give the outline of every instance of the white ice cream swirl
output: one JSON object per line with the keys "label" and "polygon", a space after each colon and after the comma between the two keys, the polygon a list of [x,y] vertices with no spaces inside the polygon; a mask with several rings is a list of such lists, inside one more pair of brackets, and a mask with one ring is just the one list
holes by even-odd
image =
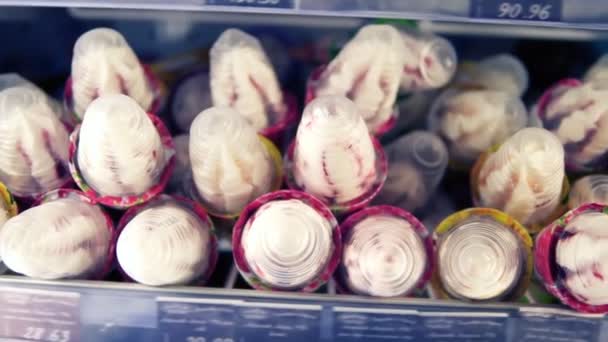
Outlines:
{"label": "white ice cream swirl", "polygon": [[77,160],[79,169],[86,183],[103,196],[121,196],[140,195],[144,193],[157,183],[173,151],[167,150],[161,141],[160,135],[149,116],[134,100],[125,95],[117,94],[111,94],[99,98],[92,102],[88,108],[79,133],[79,140],[77,150]]}
{"label": "white ice cream swirl", "polygon": [[210,77],[211,93],[214,105],[231,107],[244,116],[257,131],[261,130],[280,120],[286,113],[286,108],[278,79],[272,66],[267,56],[258,40],[242,31],[235,29],[227,29],[216,41],[210,51]]}
{"label": "white ice cream swirl", "polygon": [[114,30],[107,28],[96,28],[81,35],[74,45],[71,73],[72,81],[74,113],[82,119],[90,103],[98,97],[109,94],[124,94],[130,96],[145,110],[149,110],[154,98],[154,92],[149,83],[143,68],[134,52],[121,34]]}
{"label": "white ice cream swirl", "polygon": [[563,148],[555,136],[546,130],[538,128],[527,128],[518,132],[502,144],[498,150],[489,156],[480,169],[478,186],[480,206],[484,206],[499,209],[507,213],[525,225],[541,223],[549,217],[557,207],[560,201],[565,174],[564,167],[564,153]]}
{"label": "white ice cream swirl", "polygon": [[402,218],[386,215],[376,215],[364,219],[355,225],[344,240],[342,276],[349,289],[355,293],[383,297],[390,297],[406,295],[418,285],[428,265],[427,255],[421,238],[410,223]]}
{"label": "white ice cream swirl", "polygon": [[239,213],[247,203],[261,195],[272,190],[276,175],[275,167],[269,152],[260,139],[255,130],[241,115],[232,108],[224,107],[213,107],[200,113],[194,121],[190,131],[190,157],[194,182],[201,198],[208,208],[212,211],[224,214],[232,214]]}
{"label": "white ice cream swirl", "polygon": [[153,205],[138,213],[122,230],[117,243],[117,257],[120,265],[127,275],[139,283],[154,286],[189,284],[202,276],[208,270],[211,254],[211,227],[194,214],[191,210],[181,206],[178,202],[164,200]]}
{"label": "white ice cream swirl", "polygon": [[300,200],[279,200],[269,202],[261,206],[253,216],[246,223],[241,240],[246,259],[252,271],[266,283],[274,287],[285,289],[293,289],[302,287],[318,276],[328,263],[333,251],[332,234],[332,224],[314,209]]}
{"label": "white ice cream swirl", "polygon": [[17,86],[0,91],[0,179],[15,196],[29,197],[55,189],[63,185],[70,176],[67,170],[69,139],[67,130],[59,119],[60,115],[55,112],[49,103],[46,95],[41,92],[28,87]]}
{"label": "white ice cream swirl", "polygon": [[354,102],[372,134],[380,126],[389,120],[394,110],[395,102],[405,60],[405,47],[400,33],[394,27],[387,25],[367,25],[360,29],[354,38],[346,44],[340,52],[331,62],[321,76],[316,87],[316,96],[330,95],[339,96],[346,96]]}
{"label": "white ice cream swirl", "polygon": [[467,165],[471,165],[481,153],[489,149],[494,145],[502,142],[514,133],[525,126],[527,122],[527,113],[524,105],[518,98],[503,92],[491,90],[468,90],[460,91],[451,89],[442,94],[433,105],[428,121],[430,130],[443,137],[447,142],[451,158]]}
{"label": "white ice cream swirl", "polygon": [[608,305],[608,217],[605,213],[593,212],[587,212],[575,217],[566,225],[564,233],[557,243],[555,252],[557,265],[562,269],[564,278],[560,279],[575,298],[589,305]]}
{"label": "white ice cream swirl", "polygon": [[567,160],[570,166],[577,168],[605,168],[608,149],[608,105],[605,100],[608,96],[608,89],[597,89],[593,83],[586,83],[578,86],[570,86],[558,87],[553,91],[551,99],[547,104],[540,116],[543,127],[556,135],[564,146]]}
{"label": "white ice cream swirl", "polygon": [[102,271],[108,257],[111,240],[111,233],[108,228],[106,219],[100,207],[70,198],[64,198],[45,203],[27,210],[7,221],[0,230],[0,255],[5,264],[13,271],[31,277],[45,279],[86,278],[98,275]]}
{"label": "white ice cream swirl", "polygon": [[354,103],[343,97],[328,97],[319,97],[307,105],[297,131],[293,168],[295,181],[299,187],[312,194],[323,199],[327,202],[344,203],[354,199],[366,193],[373,185],[377,175],[376,166],[376,155],[370,135]]}

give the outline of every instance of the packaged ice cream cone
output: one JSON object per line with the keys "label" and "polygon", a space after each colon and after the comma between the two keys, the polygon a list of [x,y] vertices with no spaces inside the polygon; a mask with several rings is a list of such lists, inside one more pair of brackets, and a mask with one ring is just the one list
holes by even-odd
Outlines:
{"label": "packaged ice cream cone", "polygon": [[140,106],[150,113],[157,114],[161,104],[164,90],[160,82],[154,75],[149,68],[141,64],[139,60],[123,36],[117,31],[107,28],[96,28],[85,33],[79,37],[74,46],[71,70],[71,75],[66,84],[65,95],[65,104],[68,111],[74,115],[74,122],[82,121],[86,111],[91,103],[100,96],[115,94],[124,94],[134,99]]}
{"label": "packaged ice cream cone", "polygon": [[476,206],[495,208],[503,211],[525,225],[532,232],[537,232],[547,222],[551,221],[563,213],[564,208],[562,203],[568,191],[568,184],[564,169],[564,153],[563,148],[556,137],[552,133],[540,128],[526,128],[521,130],[507,140],[495,150],[491,150],[480,157],[471,172],[471,181],[473,201]]}
{"label": "packaged ice cream cone", "polygon": [[8,220],[0,229],[0,258],[10,270],[33,278],[46,279],[101,279],[111,270],[114,257],[114,247],[115,237],[113,224],[109,216],[82,193],[72,189],[58,189],[42,196],[38,205],[31,208]]}
{"label": "packaged ice cream cone", "polygon": [[457,89],[453,88],[447,90],[437,98],[431,108],[428,118],[428,128],[445,140],[449,151],[451,163],[454,168],[468,170],[473,164],[480,154],[497,144],[501,143],[526,125],[528,120],[525,106],[519,98],[500,91],[486,90]]}
{"label": "packaged ice cream cone", "polygon": [[277,149],[266,139],[257,134],[254,128],[249,124],[245,118],[233,109],[228,107],[213,107],[200,113],[193,123],[190,132],[190,157],[194,186],[196,190],[194,198],[200,201],[213,216],[236,217],[249,202],[263,194],[276,190],[280,187],[282,180],[282,168],[280,155]]}
{"label": "packaged ice cream cone", "polygon": [[146,114],[133,99],[121,94],[113,94],[98,98],[88,107],[85,119],[80,127],[76,128],[71,137],[70,156],[70,170],[76,183],[94,202],[121,209],[146,202],[163,191],[173,170],[175,154],[173,143],[167,130],[159,119],[152,115]]}
{"label": "packaged ice cream cone", "polygon": [[173,121],[180,132],[189,132],[191,124],[200,112],[213,106],[211,95],[209,73],[206,71],[200,71],[188,75],[180,81],[178,83],[173,93],[171,101],[171,109]]}
{"label": "packaged ice cream cone", "polygon": [[608,89],[608,54],[604,54],[592,65],[586,73],[584,77],[584,81],[590,83],[594,83],[595,87],[603,89]]}
{"label": "packaged ice cream cone", "polygon": [[591,175],[578,179],[573,185],[568,196],[568,209],[574,209],[586,203],[608,204],[608,176],[596,174],[597,175]]}
{"label": "packaged ice cream cone", "polygon": [[538,118],[544,128],[556,135],[564,147],[566,155],[566,165],[569,171],[578,172],[588,172],[605,170],[608,166],[608,105],[605,100],[608,95],[608,89],[599,89],[595,83],[583,83],[574,79],[566,79],[559,82],[544,93],[538,102],[537,111]]}
{"label": "packaged ice cream cone", "polygon": [[457,86],[461,86],[506,92],[514,97],[521,97],[528,88],[529,80],[528,72],[524,64],[515,56],[508,54],[499,54],[488,57],[477,62],[471,62],[463,63],[459,68],[455,78],[455,82]]}
{"label": "packaged ice cream cone", "polygon": [[488,208],[473,208],[460,211],[446,218],[434,231],[434,238],[437,250],[437,267],[432,282],[433,291],[441,297],[480,302],[517,300],[524,294],[530,282],[533,270],[532,249],[532,240],[526,229],[514,219],[506,214],[497,210]]}
{"label": "packaged ice cream cone", "polygon": [[394,107],[405,61],[406,52],[402,37],[398,30],[388,25],[367,25],[360,29],[354,38],[346,44],[340,52],[327,67],[322,67],[311,75],[307,87],[307,103],[318,96],[345,96],[353,101],[371,133],[377,135],[385,134],[395,123],[397,112]]}
{"label": "packaged ice cream cone", "polygon": [[307,192],[320,199],[329,206],[334,213],[343,214],[357,210],[367,205],[379,192],[386,179],[387,173],[387,162],[382,148],[377,140],[368,132],[364,122],[353,102],[344,97],[337,96],[333,97],[319,97],[307,105],[300,123],[295,141],[290,147],[286,156],[286,176],[287,184],[290,188]]}
{"label": "packaged ice cream cone", "polygon": [[234,108],[240,114],[253,126],[256,131],[274,141],[283,137],[287,129],[297,121],[297,111],[295,99],[291,96],[283,93],[274,70],[259,41],[254,37],[242,31],[235,29],[225,30],[214,44],[210,52],[210,82],[212,99],[215,106],[228,107]]}
{"label": "packaged ice cream cone", "polygon": [[45,192],[64,186],[71,181],[68,169],[68,155],[69,139],[67,130],[50,104],[45,94],[28,86],[17,86],[0,91],[0,138],[2,142],[0,146],[0,179],[15,196],[23,198],[34,198]]}
{"label": "packaged ice cream cone", "polygon": [[314,197],[303,192],[290,190],[283,190],[264,195],[249,204],[244,210],[234,228],[232,241],[235,264],[243,277],[253,288],[263,290],[313,292],[329,280],[338,265],[341,255],[341,238],[336,219],[325,205]]}
{"label": "packaged ice cream cone", "polygon": [[[5,222],[12,217],[18,214],[18,208],[16,203],[14,199],[4,184],[0,183],[0,231]],[[0,274],[3,274],[7,270],[6,266],[2,263],[1,254],[0,255]]]}
{"label": "packaged ice cream cone", "polygon": [[388,206],[375,206],[366,208],[348,217],[340,226],[343,244],[342,260],[335,277],[342,291],[369,296],[386,297],[406,296],[417,288],[423,288],[425,284],[430,278],[434,264],[434,253],[432,239],[426,228],[410,213],[396,207]]}
{"label": "packaged ice cream cone", "polygon": [[405,47],[405,63],[403,67],[400,85],[401,92],[408,92],[435,89],[446,85],[452,78],[456,70],[458,63],[457,55],[453,46],[448,40],[430,33],[425,33],[415,30],[401,31],[401,33]]}
{"label": "packaged ice cream cone", "polygon": [[116,250],[118,263],[122,272],[127,278],[146,285],[155,286],[195,284],[203,285],[213,272],[217,258],[217,246],[213,224],[202,207],[194,202],[184,198],[161,195],[150,202],[140,206],[130,208],[121,219],[118,226],[118,237]]}
{"label": "packaged ice cream cone", "polygon": [[389,166],[387,179],[382,189],[373,202],[379,204],[386,204],[399,207],[412,212],[422,208],[434,193],[444,175],[448,162],[448,152],[446,147],[439,137],[432,133],[421,131],[415,131],[402,137],[385,147]]}
{"label": "packaged ice cream cone", "polygon": [[608,246],[608,206],[601,204],[587,203],[569,212],[542,230],[536,239],[535,252],[535,266],[536,272],[548,291],[555,296],[563,303],[580,312],[595,313],[608,313],[608,261],[604,260]]}

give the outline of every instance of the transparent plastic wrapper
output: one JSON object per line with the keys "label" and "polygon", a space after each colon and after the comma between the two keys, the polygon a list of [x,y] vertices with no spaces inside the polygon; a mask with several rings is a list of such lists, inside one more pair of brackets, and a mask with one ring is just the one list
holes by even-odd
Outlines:
{"label": "transparent plastic wrapper", "polygon": [[560,81],[544,93],[538,102],[537,111],[537,116],[543,127],[555,134],[563,145],[566,153],[566,165],[569,171],[576,172],[584,172],[603,171],[608,168],[608,104],[605,100],[608,96],[608,88],[600,89],[593,83],[583,83],[575,79],[566,79]]}
{"label": "transparent plastic wrapper", "polygon": [[48,191],[65,186],[71,182],[68,166],[69,133],[59,118],[60,117],[49,104],[47,96],[40,91],[35,90],[28,86],[17,86],[0,91],[0,180],[6,185],[13,195],[22,198],[34,198]]}
{"label": "transparent plastic wrapper", "polygon": [[414,289],[423,288],[431,276],[434,264],[434,251],[432,238],[427,229],[411,214],[399,208],[390,206],[376,206],[366,208],[348,217],[340,226],[343,244],[342,261],[335,275],[339,289],[343,292],[380,297],[387,297],[408,296]]}
{"label": "transparent plastic wrapper", "polygon": [[487,208],[473,208],[460,211],[451,215],[441,222],[434,232],[434,238],[437,251],[437,267],[431,283],[434,291],[440,298],[453,298],[467,301],[482,302],[518,300],[524,293],[531,281],[533,270],[532,247],[532,239],[525,228],[513,218],[498,210]]}
{"label": "transparent plastic wrapper", "polygon": [[568,197],[568,209],[574,209],[586,203],[591,203],[608,204],[608,176],[606,175],[594,174],[596,175],[589,175],[579,179],[573,184]]}
{"label": "transparent plastic wrapper", "polygon": [[100,206],[96,205],[81,192],[69,189],[58,189],[43,195],[37,205],[8,220],[0,230],[0,254],[3,261],[10,270],[33,278],[44,279],[103,279],[113,267],[115,242],[115,230],[111,219]]}
{"label": "transparent plastic wrapper", "polygon": [[211,93],[214,106],[232,107],[245,118],[259,133],[276,142],[283,137],[287,129],[297,122],[298,114],[295,98],[288,94],[284,94],[274,70],[259,41],[254,37],[242,31],[235,29],[228,29],[222,33],[211,49],[210,54],[210,77]]}
{"label": "transparent plastic wrapper", "polygon": [[70,138],[70,170],[76,183],[85,194],[94,201],[115,208],[122,209],[146,202],[163,191],[168,182],[175,163],[175,150],[170,134],[159,118],[145,112],[133,99],[121,94],[113,94],[98,98],[88,108],[82,125],[76,128]]}
{"label": "transparent plastic wrapper", "polygon": [[405,48],[401,35],[397,29],[388,25],[367,25],[360,29],[353,39],[349,41],[335,58],[325,67],[321,67],[313,73],[308,81],[306,99],[307,103],[320,96],[346,96],[354,102],[371,133],[377,135],[385,134],[394,126],[398,112],[395,105],[405,59]]}
{"label": "transparent plastic wrapper", "polygon": [[499,54],[488,57],[477,62],[464,62],[458,69],[455,79],[455,85],[461,86],[485,89],[490,90],[503,91],[515,97],[520,97],[527,91],[529,84],[529,74],[524,64],[516,57],[510,54]]}
{"label": "transparent plastic wrapper", "polygon": [[566,208],[562,205],[569,189],[564,167],[564,150],[556,137],[550,132],[540,128],[525,128],[514,135],[497,148],[489,151],[481,156],[471,172],[471,179],[473,202],[476,206],[496,208],[505,212],[523,224],[534,233],[541,229],[543,225],[562,214]]}
{"label": "transparent plastic wrapper", "polygon": [[606,260],[606,251],[608,247],[608,207],[602,204],[592,203],[587,203],[569,212],[542,230],[536,239],[535,248],[535,266],[536,272],[548,291],[563,303],[580,312],[595,313],[608,313],[608,260]]}
{"label": "transparent plastic wrapper", "polygon": [[430,33],[426,33],[415,30],[400,31],[405,47],[405,64],[403,67],[400,85],[401,92],[409,92],[440,88],[448,83],[454,75],[458,64],[458,60],[456,52],[452,44],[446,39]]}
{"label": "transparent plastic wrapper", "polygon": [[500,91],[486,90],[457,89],[451,88],[442,93],[435,101],[431,107],[427,122],[429,130],[441,136],[446,142],[450,155],[451,166],[456,169],[468,170],[479,156],[493,146],[501,143],[526,125],[528,120],[526,108],[519,98]]}
{"label": "transparent plastic wrapper", "polygon": [[250,203],[244,210],[234,227],[232,241],[235,264],[243,277],[253,288],[261,290],[314,292],[331,278],[340,260],[342,247],[341,236],[337,221],[327,206],[314,197],[303,192],[290,190],[282,190],[264,195]]}
{"label": "transparent plastic wrapper", "polygon": [[213,107],[200,113],[192,124],[190,135],[190,158],[192,169],[192,175],[195,191],[194,198],[201,202],[212,215],[223,217],[236,217],[248,203],[263,194],[279,189],[282,181],[282,167],[280,154],[270,141],[257,134],[254,128],[234,109],[227,107]]}
{"label": "transparent plastic wrapper", "polygon": [[127,279],[151,286],[181,285],[192,284],[203,285],[209,278],[213,272],[218,256],[216,239],[214,233],[214,226],[206,212],[199,204],[184,198],[161,195],[150,202],[140,206],[130,208],[123,216],[118,225],[118,237],[116,251],[118,264],[122,273]]}
{"label": "transparent plastic wrapper", "polygon": [[585,74],[584,77],[585,82],[593,83],[597,87],[603,89],[608,89],[608,54],[604,54],[591,66]]}
{"label": "transparent plastic wrapper", "polygon": [[66,108],[73,116],[74,123],[82,121],[88,107],[97,97],[113,94],[124,94],[134,99],[142,108],[151,113],[156,114],[160,108],[165,89],[148,66],[143,66],[123,36],[118,32],[109,28],[96,28],[85,33],[79,37],[74,46],[71,70],[71,76],[67,81],[64,96]]}
{"label": "transparent plastic wrapper", "polygon": [[424,131],[415,131],[401,137],[385,147],[389,167],[386,181],[382,189],[373,202],[379,204],[386,204],[399,207],[405,210],[413,212],[423,207],[434,193],[445,173],[449,158],[446,146],[437,135]]}
{"label": "transparent plastic wrapper", "polygon": [[381,145],[368,131],[354,103],[346,98],[337,96],[319,97],[306,106],[294,141],[290,146],[285,157],[286,179],[288,188],[305,191],[327,203],[335,214],[343,214],[357,210],[365,206],[378,194],[387,177],[387,161]]}
{"label": "transparent plastic wrapper", "polygon": [[209,73],[206,71],[200,71],[188,75],[178,82],[172,95],[171,104],[171,111],[173,120],[177,128],[181,132],[189,132],[191,124],[200,112],[213,106],[211,95]]}
{"label": "transparent plastic wrapper", "polygon": [[[4,184],[0,183],[0,231],[5,222],[9,219],[17,215],[18,211],[17,203],[16,202],[9,191]],[[0,274],[3,274],[7,270],[6,266],[2,263],[1,254],[0,257]]]}
{"label": "transparent plastic wrapper", "polygon": [[175,165],[167,186],[168,190],[179,192],[182,188],[186,179],[192,175],[188,175],[191,171],[191,166],[189,152],[190,136],[187,134],[180,134],[182,135],[173,136],[172,139],[175,151]]}

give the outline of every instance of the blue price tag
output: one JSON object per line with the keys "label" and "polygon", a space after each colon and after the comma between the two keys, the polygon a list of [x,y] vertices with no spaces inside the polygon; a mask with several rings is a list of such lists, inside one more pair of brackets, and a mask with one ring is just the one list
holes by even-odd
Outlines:
{"label": "blue price tag", "polygon": [[422,340],[417,334],[418,327],[420,324],[420,318],[417,311],[413,310],[387,309],[380,309],[356,307],[333,307],[334,321],[334,336],[333,340],[339,342],[347,342],[355,340],[370,342],[412,340],[410,341]]}
{"label": "blue price tag", "polygon": [[256,7],[274,8],[278,8],[285,9],[294,8],[294,0],[207,0],[206,3],[207,5],[228,6]]}
{"label": "blue price tag", "polygon": [[516,0],[510,1],[506,0],[472,0],[471,5],[470,16],[476,18],[507,20],[547,21],[557,22],[561,21],[562,13],[562,0]]}
{"label": "blue price tag", "polygon": [[236,305],[240,302],[236,300],[206,299],[157,297],[158,311],[158,326],[165,342],[233,342],[236,323]]}
{"label": "blue price tag", "polygon": [[515,325],[514,341],[521,341],[599,341],[599,337],[603,315],[580,314],[575,312],[564,310],[537,308],[521,308]]}
{"label": "blue price tag", "polygon": [[8,339],[41,341],[50,342],[72,342],[81,341],[80,330],[80,294],[72,292],[62,292],[9,288],[1,287],[0,292],[0,337]]}
{"label": "blue price tag", "polygon": [[237,336],[237,341],[242,342],[279,341],[302,342],[318,341],[320,338],[320,324],[322,307],[319,305],[306,305],[277,303],[246,302],[239,304],[239,320]]}
{"label": "blue price tag", "polygon": [[461,341],[502,341],[506,340],[508,313],[496,312],[462,312],[438,311],[436,312],[421,312],[423,324],[421,326],[421,336],[420,340],[429,341],[435,340],[456,342]]}

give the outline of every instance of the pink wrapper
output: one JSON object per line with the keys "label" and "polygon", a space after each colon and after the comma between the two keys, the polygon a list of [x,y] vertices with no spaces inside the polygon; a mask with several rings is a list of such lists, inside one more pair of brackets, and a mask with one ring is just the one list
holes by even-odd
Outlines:
{"label": "pink wrapper", "polygon": [[[182,206],[194,213],[200,220],[211,227],[209,259],[209,263],[206,265],[207,269],[193,284],[202,286],[209,280],[215,269],[218,259],[218,255],[217,238],[216,240],[214,225],[204,208],[199,204],[182,196],[162,194],[151,201],[147,203],[129,208],[123,215],[119,221],[117,227],[117,236],[119,236],[122,231],[129,222],[138,214],[152,205],[154,205],[156,201],[171,200],[178,202]],[[131,282],[135,282],[122,268],[119,263],[117,263],[119,271],[124,280]]]}
{"label": "pink wrapper", "polygon": [[[343,240],[347,237],[349,233],[358,223],[367,218],[373,216],[391,216],[403,219],[412,225],[413,228],[423,241],[426,250],[427,260],[426,259],[427,266],[425,271],[417,285],[411,290],[419,289],[423,289],[431,278],[435,267],[435,254],[432,236],[424,225],[412,214],[400,208],[386,205],[379,205],[366,208],[359,211],[346,218],[342,223],[339,228]],[[345,282],[340,271],[337,271],[334,277],[338,292],[346,294],[352,294]],[[405,294],[410,296],[411,293]]]}
{"label": "pink wrapper", "polygon": [[[114,267],[116,242],[118,235],[113,222],[109,215],[101,207],[100,209],[105,218],[108,230],[111,232],[111,238],[106,261],[102,270],[97,274],[91,276],[89,280],[102,280],[112,271]],[[98,205],[93,201],[84,193],[78,190],[61,188],[61,189],[54,190],[38,197],[32,206],[37,206],[44,203],[64,198],[74,199],[92,205]]]}
{"label": "pink wrapper", "polygon": [[534,258],[535,271],[549,293],[556,297],[563,303],[579,312],[592,313],[608,313],[608,304],[604,305],[592,305],[582,302],[573,296],[558,275],[558,266],[556,262],[556,249],[558,241],[566,235],[565,229],[569,222],[580,214],[591,212],[596,212],[608,215],[608,206],[595,203],[588,203],[568,212],[560,218],[546,227],[537,235],[535,243]]}
{"label": "pink wrapper", "polygon": [[270,193],[261,196],[253,201],[244,209],[235,225],[233,229],[232,241],[234,261],[240,273],[250,286],[258,290],[285,291],[284,289],[272,287],[252,271],[247,261],[241,241],[245,225],[251,216],[263,205],[271,201],[296,199],[301,201],[308,205],[325,218],[331,224],[333,235],[332,233],[333,252],[322,272],[314,279],[301,288],[296,290],[303,292],[314,292],[331,278],[340,261],[342,250],[342,243],[341,236],[337,221],[327,206],[316,198],[304,192],[291,190],[282,190]]}
{"label": "pink wrapper", "polygon": [[[165,88],[161,81],[157,77],[150,66],[146,64],[142,64],[142,67],[146,76],[150,87],[153,91],[154,95],[154,99],[147,112],[158,115],[163,105],[166,92]],[[73,109],[73,100],[72,79],[70,76],[66,82],[64,90],[64,105],[65,109],[68,114],[69,122],[65,124],[75,126],[82,121],[75,113]]]}
{"label": "pink wrapper", "polygon": [[[354,212],[367,206],[378,194],[382,188],[386,180],[388,173],[388,162],[380,141],[372,136],[371,138],[376,154],[376,178],[370,190],[358,197],[345,203],[336,203],[333,201],[330,203],[326,203],[334,214],[339,215],[345,215]],[[293,173],[293,161],[295,146],[295,139],[289,146],[284,158],[285,176],[285,181],[289,189],[300,191],[304,191],[296,184]]]}
{"label": "pink wrapper", "polygon": [[[115,196],[102,196],[86,183],[80,172],[77,162],[77,149],[80,126],[77,126],[70,136],[69,157],[69,169],[76,184],[91,201],[96,204],[101,204],[118,209],[124,209],[147,202],[163,192],[169,180],[175,164],[175,156],[172,155],[159,178],[159,182],[143,194],[139,195],[125,196],[121,197]],[[171,134],[160,119],[152,114],[147,114],[156,128],[160,136],[163,146],[167,149],[174,150]]]}
{"label": "pink wrapper", "polygon": [[[316,98],[316,90],[318,82],[320,78],[325,70],[327,66],[323,65],[313,71],[309,77],[306,84],[305,105],[306,105]],[[396,106],[393,112],[389,119],[376,128],[375,132],[370,132],[379,138],[387,133],[396,125],[399,114],[397,107]]]}

